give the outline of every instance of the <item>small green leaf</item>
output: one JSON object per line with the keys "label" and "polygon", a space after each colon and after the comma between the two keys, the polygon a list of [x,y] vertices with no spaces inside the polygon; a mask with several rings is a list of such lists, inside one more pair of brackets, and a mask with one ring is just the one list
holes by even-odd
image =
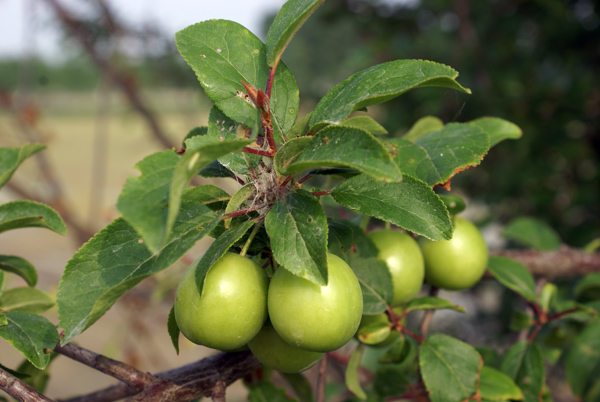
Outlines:
{"label": "small green leaf", "polygon": [[204,280],[208,271],[233,245],[235,243],[244,236],[244,235],[254,224],[254,220],[248,220],[231,228],[223,233],[212,243],[204,254],[204,255],[196,259],[187,270],[195,270],[195,277],[198,290],[198,294],[202,295],[202,289],[204,284]]}
{"label": "small green leaf", "polygon": [[546,313],[552,309],[555,303],[558,293],[558,289],[556,285],[552,283],[546,283],[542,288],[539,298],[539,304],[542,309]]}
{"label": "small green leaf", "polygon": [[0,298],[0,309],[5,312],[12,311],[16,311],[32,313],[36,314],[44,312],[55,305],[55,300],[45,292],[39,289],[31,287],[16,287],[5,291]]}
{"label": "small green leaf", "polygon": [[462,401],[475,394],[482,360],[479,354],[473,347],[459,340],[443,334],[436,334],[429,337],[420,347],[419,363],[424,382],[432,402],[453,402]]}
{"label": "small green leaf", "polygon": [[403,395],[410,383],[409,379],[404,368],[394,365],[387,365],[380,368],[375,372],[375,375],[373,381],[373,389],[378,395],[386,397],[399,396]]}
{"label": "small green leaf", "polygon": [[422,60],[398,60],[377,65],[357,73],[347,79],[329,91],[326,95],[317,105],[312,115],[310,122],[311,127],[319,126],[327,123],[336,124],[347,118],[351,113],[367,106],[388,101],[414,88],[429,86],[449,87],[467,93],[471,93],[454,80],[459,74],[453,69],[444,65]]}
{"label": "small green leaf", "polygon": [[225,209],[228,201],[231,198],[227,192],[216,186],[212,185],[203,185],[196,187],[191,187],[186,190],[183,197],[186,201],[190,201],[202,203],[211,209],[216,211]]}
{"label": "small green leaf", "polygon": [[535,282],[530,272],[522,265],[516,261],[509,258],[497,256],[490,256],[488,262],[488,269],[497,280],[505,286],[519,294],[528,301],[532,302],[536,300],[537,296],[535,290]]}
{"label": "small green leaf", "polygon": [[[231,198],[228,203],[225,212],[227,214],[239,210],[244,203],[255,193],[255,185],[252,183],[248,183],[240,188]],[[225,229],[229,229],[231,222],[233,218],[229,218],[224,220]]]}
{"label": "small green leaf", "polygon": [[594,272],[588,274],[579,281],[575,287],[574,292],[575,297],[579,297],[588,293],[596,293],[600,294],[600,272]]}
{"label": "small green leaf", "polygon": [[437,297],[427,296],[410,300],[405,308],[405,311],[430,310],[435,310],[448,309],[459,312],[463,313],[467,312],[462,306],[456,305],[444,299],[439,298]]}
{"label": "small green leaf", "polygon": [[317,198],[305,190],[297,189],[287,193],[285,197],[277,201],[266,216],[265,227],[270,238],[274,258],[286,269],[298,277],[304,278],[316,284],[323,286],[327,284],[327,246],[328,232],[327,219],[324,211]]}
{"label": "small green leaf", "polygon": [[353,270],[360,284],[363,298],[363,314],[373,315],[381,313],[385,311],[391,302],[393,295],[393,288],[390,274],[386,264],[375,257],[367,258],[360,257],[354,253],[348,253],[342,256]]}
{"label": "small green leaf", "polygon": [[372,118],[368,116],[353,116],[341,122],[339,125],[344,126],[351,127],[363,130],[368,132],[373,135],[383,135],[388,134],[388,131],[376,121]]}
{"label": "small green leaf", "polygon": [[567,379],[571,385],[572,390],[574,394],[580,397],[584,396],[584,393],[589,382],[595,379],[594,370],[600,362],[600,323],[596,323],[589,326],[578,335],[575,339],[572,347],[567,356],[566,363],[566,369]]}
{"label": "small green leaf", "polygon": [[0,326],[4,326],[8,325],[8,321],[6,315],[4,313],[0,313]]}
{"label": "small green leaf", "polygon": [[21,353],[36,367],[40,369],[44,369],[50,361],[50,355],[45,353],[45,349],[54,349],[59,339],[55,326],[45,318],[34,314],[23,312],[7,312],[5,315],[9,324],[0,327],[0,336],[10,343],[11,345]]}
{"label": "small green leaf", "polygon": [[522,130],[516,125],[508,121],[494,117],[483,117],[478,119],[469,122],[469,123],[478,127],[487,133],[490,137],[490,148],[493,146],[506,139],[519,139],[522,135]]}
{"label": "small green leaf", "polygon": [[293,402],[297,400],[288,397],[285,390],[276,387],[273,383],[269,382],[260,382],[256,384],[253,384],[248,394],[248,398],[249,402]]}
{"label": "small green leaf", "polygon": [[[13,273],[19,276],[26,281],[29,286],[34,286],[37,282],[37,273],[34,267],[31,263],[24,259],[16,256],[0,255],[0,270]],[[0,288],[1,291],[1,285]]]}
{"label": "small green leaf", "polygon": [[46,146],[42,144],[34,144],[27,144],[21,147],[9,148],[0,148],[0,188],[8,181],[21,163],[30,156],[46,148]]}
{"label": "small green leaf", "polygon": [[355,127],[336,126],[325,127],[315,135],[310,143],[306,145],[298,155],[281,173],[286,174],[291,174],[310,169],[322,167],[347,167],[356,169],[369,175],[376,179],[394,182],[400,181],[402,177],[400,171],[380,141],[366,131]]}
{"label": "small green leaf", "polygon": [[424,181],[431,186],[448,183],[457,173],[470,167],[479,165],[489,149],[489,136],[479,128],[469,124],[451,123],[439,130],[426,133],[411,141],[404,139],[391,139],[386,142],[391,148],[390,152],[394,157],[395,162],[403,172]]}
{"label": "small green leaf", "polygon": [[530,315],[526,313],[521,311],[516,310],[513,311],[510,323],[510,330],[513,331],[518,332],[528,328],[532,326],[534,321]]}
{"label": "small green leaf", "polygon": [[360,343],[353,351],[351,355],[345,371],[345,382],[348,389],[357,396],[360,400],[366,400],[367,396],[361,386],[358,374],[361,359],[365,346],[364,344]]}
{"label": "small green leaf", "polygon": [[402,139],[408,140],[414,142],[418,138],[423,135],[433,131],[437,131],[442,129],[444,125],[443,121],[436,117],[432,116],[425,116],[427,117],[420,118],[411,128],[407,133],[402,136]]}
{"label": "small green leaf", "polygon": [[312,112],[298,120],[296,122],[290,130],[287,135],[288,140],[292,140],[298,137],[303,137],[310,132],[310,126],[309,122],[312,115]]}
{"label": "small green leaf", "polygon": [[390,323],[380,322],[375,322],[365,326],[361,326],[357,332],[357,337],[359,341],[365,344],[370,345],[376,345],[386,340],[390,334],[391,330]]}
{"label": "small green leaf", "polygon": [[467,207],[463,199],[457,196],[447,195],[439,195],[440,199],[443,201],[447,208],[450,215],[456,215],[463,211]]}
{"label": "small green leaf", "polygon": [[282,7],[276,16],[267,34],[266,44],[267,58],[267,63],[270,67],[274,67],[278,64],[282,54],[291,39],[306,20],[324,0],[288,0]]}
{"label": "small green leaf", "polygon": [[175,319],[174,308],[172,307],[168,316],[167,323],[167,329],[174,348],[179,356],[179,340],[180,330]]}
{"label": "small green leaf", "polygon": [[502,233],[505,237],[519,242],[527,246],[540,250],[557,250],[561,244],[560,236],[545,222],[536,218],[523,217],[515,220],[505,227]]}
{"label": "small green leaf", "polygon": [[395,340],[385,353],[379,360],[379,363],[384,364],[391,364],[398,365],[405,368],[412,363],[413,359],[417,356],[415,344],[403,334],[400,334],[399,338]]}
{"label": "small green leaf", "polygon": [[331,194],[336,201],[346,207],[359,213],[378,218],[433,240],[449,240],[452,235],[452,225],[445,205],[429,186],[423,182],[407,175],[403,175],[403,181],[399,183],[388,183],[375,180],[363,174],[346,180],[335,188]]}
{"label": "small green leaf", "polygon": [[278,173],[283,174],[287,171],[289,165],[294,162],[296,158],[308,144],[312,142],[313,137],[298,137],[290,140],[281,147],[277,152],[274,158],[274,166]]}
{"label": "small green leaf", "polygon": [[481,374],[479,382],[479,390],[482,399],[492,401],[517,400],[523,400],[524,398],[523,394],[519,387],[515,384],[513,380],[500,371],[490,367],[484,366],[481,371]]}
{"label": "small green leaf", "polygon": [[86,329],[102,316],[114,303],[117,299],[146,277],[167,268],[175,262],[201,238],[211,232],[221,219],[211,210],[201,203],[184,199],[176,222],[168,242],[158,253],[150,252],[135,229],[122,218],[116,220],[98,233],[76,253],[67,264],[58,287],[57,301],[60,325],[65,331],[62,343],[66,344],[74,337]]}
{"label": "small green leaf", "polygon": [[299,373],[279,373],[288,383],[292,388],[296,394],[299,398],[300,402],[313,402],[314,398],[312,392],[311,384],[303,374]]}
{"label": "small green leaf", "polygon": [[19,200],[10,202],[0,205],[0,232],[18,228],[33,227],[47,228],[59,234],[64,235],[67,233],[67,229],[62,219],[56,211],[48,206],[40,203],[26,200]]}
{"label": "small green leaf", "polygon": [[189,132],[188,133],[184,138],[182,142],[182,149],[185,150],[187,149],[187,143],[186,145],[187,140],[193,137],[202,135],[206,135],[208,132],[208,127],[204,126],[200,127],[196,127]]}

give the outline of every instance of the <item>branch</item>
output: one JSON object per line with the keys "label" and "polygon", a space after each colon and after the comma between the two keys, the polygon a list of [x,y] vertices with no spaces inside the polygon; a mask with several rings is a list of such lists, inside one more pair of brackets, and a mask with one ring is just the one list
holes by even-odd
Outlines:
{"label": "branch", "polygon": [[563,245],[559,250],[553,251],[521,250],[505,250],[490,254],[500,256],[511,258],[524,265],[533,275],[551,280],[561,278],[580,277],[592,272],[600,272],[600,253],[587,253],[581,250],[568,247]]}
{"label": "branch", "polygon": [[32,387],[0,368],[0,388],[15,399],[21,402],[54,402],[54,401],[41,394]]}

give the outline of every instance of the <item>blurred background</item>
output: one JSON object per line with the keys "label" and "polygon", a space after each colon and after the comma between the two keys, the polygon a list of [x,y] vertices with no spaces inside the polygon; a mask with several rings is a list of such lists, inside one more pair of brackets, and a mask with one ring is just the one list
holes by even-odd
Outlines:
{"label": "blurred background", "polygon": [[[394,136],[401,136],[418,118],[433,114],[447,123],[497,115],[522,127],[523,139],[504,142],[492,149],[479,168],[464,172],[452,181],[452,192],[468,199],[468,214],[484,228],[495,228],[519,216],[533,216],[548,222],[568,245],[581,246],[600,236],[600,3],[590,0],[327,0],[299,31],[282,58],[297,78],[301,99],[301,114],[307,113],[329,89],[357,71],[388,60],[414,58],[446,63],[460,72],[459,82],[473,91],[472,96],[438,88],[417,89],[370,111]],[[174,33],[188,25],[211,18],[235,19],[264,40],[267,29],[284,0],[223,0],[218,2],[182,0],[0,0],[0,147],[41,141],[49,148],[26,162],[0,193],[0,202],[21,198],[43,201],[61,212],[71,233],[66,238],[38,229],[22,229],[0,237],[0,253],[24,256],[39,269],[41,288],[53,292],[68,258],[92,235],[119,215],[114,207],[121,188],[137,162],[152,152],[179,145],[189,130],[206,123],[211,104],[174,45]],[[186,345],[180,357],[174,355],[165,327],[174,289],[186,262],[139,285],[78,340],[81,345],[132,364],[146,371],[161,371],[196,359],[208,352]],[[48,394],[56,398],[84,392],[112,383],[110,379],[64,359],[57,359],[55,371],[66,375],[68,383],[51,380]],[[18,362],[21,358],[0,340],[1,361]],[[81,375],[92,376],[93,385],[73,380]],[[207,246],[203,242],[187,257],[189,261]],[[22,285],[15,279],[9,285]]]}

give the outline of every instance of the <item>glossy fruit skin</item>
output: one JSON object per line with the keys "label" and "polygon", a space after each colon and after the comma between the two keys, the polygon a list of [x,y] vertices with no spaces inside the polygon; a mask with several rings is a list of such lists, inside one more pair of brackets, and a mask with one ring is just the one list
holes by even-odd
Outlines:
{"label": "glossy fruit skin", "polygon": [[198,292],[195,280],[195,270],[191,268],[186,271],[179,284],[176,294],[174,308],[176,322],[184,336],[194,343],[221,350],[233,350],[242,347],[259,332],[267,318],[267,305],[268,279],[261,267],[253,261],[237,254],[227,253],[207,271],[201,296]]}
{"label": "glossy fruit skin", "polygon": [[315,365],[322,357],[324,353],[307,351],[291,345],[284,341],[275,330],[268,320],[260,331],[248,344],[249,348],[261,363],[266,366],[275,370],[285,373],[297,373],[308,369]]}
{"label": "glossy fruit skin", "polygon": [[378,258],[386,262],[392,276],[393,290],[394,295],[391,304],[393,306],[398,306],[411,299],[418,294],[422,287],[425,273],[423,256],[420,247],[412,237],[405,233],[393,230],[378,230],[369,233],[369,237],[374,243],[379,251]]}
{"label": "glossy fruit skin", "polygon": [[327,352],[337,349],[345,344],[355,334],[361,319],[363,308],[362,294],[359,283],[352,269],[340,258],[332,254],[327,254],[329,283],[325,286],[320,286],[297,276],[280,267],[272,277],[268,294],[268,309],[271,322],[278,334],[288,343],[299,348],[315,352]]}
{"label": "glossy fruit skin", "polygon": [[483,237],[475,225],[465,219],[457,217],[454,220],[454,233],[452,239],[445,241],[432,241],[423,239],[420,243],[425,262],[425,277],[428,282],[436,287],[449,290],[461,290],[471,288],[481,279],[487,267],[488,257],[488,249]]}

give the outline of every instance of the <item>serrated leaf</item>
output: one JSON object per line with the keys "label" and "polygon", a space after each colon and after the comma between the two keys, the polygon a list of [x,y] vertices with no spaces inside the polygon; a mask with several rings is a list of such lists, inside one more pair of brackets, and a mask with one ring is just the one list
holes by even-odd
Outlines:
{"label": "serrated leaf", "polygon": [[312,389],[310,383],[304,375],[300,373],[279,373],[288,383],[292,388],[296,394],[299,398],[300,402],[313,402],[314,398],[312,394]]}
{"label": "serrated leaf", "polygon": [[[29,286],[34,286],[37,282],[37,273],[33,265],[29,262],[21,257],[5,255],[0,255],[0,270],[13,273],[19,276],[26,281]],[[0,290],[1,292],[1,285]]]}
{"label": "serrated leaf", "polygon": [[331,194],[336,201],[346,207],[359,213],[378,218],[433,240],[449,240],[452,235],[452,225],[445,205],[429,186],[423,182],[407,175],[403,175],[403,181],[399,183],[389,183],[375,180],[363,174],[349,179],[334,188]]}
{"label": "serrated leaf", "polygon": [[348,253],[342,256],[353,270],[360,284],[363,297],[363,314],[371,315],[381,313],[385,311],[391,302],[393,295],[393,288],[390,274],[386,264],[375,257],[368,258],[364,258],[354,253]]}
{"label": "serrated leaf", "polygon": [[[176,43],[180,53],[195,72],[206,94],[228,117],[248,127],[252,128],[258,124],[260,117],[257,108],[245,99],[245,89],[241,82],[242,81],[256,88],[265,88],[269,72],[266,60],[265,45],[253,34],[242,26],[232,21],[220,20],[209,20],[188,27],[176,33]],[[292,74],[283,63],[279,63],[272,87],[271,100],[272,122],[276,139],[281,143],[285,134],[293,125],[297,117],[299,101],[298,89]]]}
{"label": "serrated leaf", "polygon": [[339,123],[348,117],[351,113],[367,106],[388,101],[414,88],[428,86],[449,87],[467,93],[471,93],[454,80],[459,74],[453,69],[444,65],[422,60],[398,60],[376,65],[355,74],[339,84],[327,93],[325,97],[321,99],[313,112],[310,122],[311,127],[328,123],[333,124]]}
{"label": "serrated leaf", "polygon": [[536,300],[537,296],[535,290],[535,282],[533,277],[529,271],[522,265],[516,261],[506,257],[496,256],[490,256],[488,262],[488,269],[497,280],[505,286],[517,293],[528,301],[532,302]]}
{"label": "serrated leaf", "polygon": [[505,353],[500,364],[500,370],[513,380],[520,388],[523,393],[525,402],[534,402],[538,401],[543,389],[545,381],[545,368],[543,359],[543,355],[539,346],[535,343],[529,343],[526,341],[519,341],[509,348]]}
{"label": "serrated leaf", "polygon": [[[250,197],[255,191],[255,185],[252,183],[248,183],[240,188],[231,198],[228,203],[225,212],[226,214],[237,211]],[[233,218],[229,218],[224,220],[225,229],[229,229],[231,222]]]}
{"label": "serrated leaf", "polygon": [[191,187],[186,190],[183,197],[187,201],[199,202],[213,210],[220,210],[225,209],[230,198],[229,194],[217,186],[211,185],[202,185],[195,187]]}
{"label": "serrated leaf", "polygon": [[534,218],[525,217],[515,219],[503,229],[502,233],[505,237],[519,242],[527,246],[540,250],[557,250],[561,244],[560,236],[544,221]]}
{"label": "serrated leaf", "polygon": [[267,58],[267,64],[271,67],[277,66],[286,47],[291,39],[306,20],[324,0],[288,0],[282,7],[276,16],[267,34],[266,44]]}
{"label": "serrated leaf", "polygon": [[37,144],[36,143],[23,145],[22,147],[4,148],[0,148],[0,188],[8,181],[21,163],[30,156],[46,148],[46,146],[42,144]]}
{"label": "serrated leaf", "polygon": [[432,402],[455,402],[464,400],[476,392],[480,369],[483,363],[480,355],[473,347],[459,340],[443,334],[436,334],[427,338],[425,342],[420,345],[419,363],[424,382]]}
{"label": "serrated leaf", "polygon": [[9,324],[0,327],[0,336],[10,343],[11,345],[21,353],[36,367],[40,369],[44,369],[50,361],[50,355],[45,353],[45,349],[53,349],[56,345],[59,339],[55,326],[45,318],[34,314],[23,312],[7,312],[5,315]]}
{"label": "serrated leaf", "polygon": [[55,300],[45,292],[39,289],[31,287],[16,287],[5,291],[0,298],[0,310],[5,312],[12,311],[26,312],[36,314],[44,312],[55,305]]}
{"label": "serrated leaf", "polygon": [[213,161],[207,165],[207,166],[200,170],[198,174],[200,176],[210,178],[234,178],[237,176],[233,172],[225,167],[218,161]]}
{"label": "serrated leaf", "polygon": [[59,234],[64,235],[67,233],[67,229],[61,217],[55,210],[48,206],[40,203],[26,200],[19,200],[10,202],[0,205],[0,233],[8,230],[20,228],[33,227],[47,228]]}
{"label": "serrated leaf", "polygon": [[313,137],[300,137],[298,138],[294,138],[290,140],[281,147],[277,152],[274,158],[274,166],[278,173],[282,174],[286,174],[287,169],[289,166],[308,144],[312,142]]}
{"label": "serrated leaf", "polygon": [[463,199],[457,196],[447,195],[438,195],[443,202],[446,206],[450,215],[456,215],[461,212],[466,208],[466,204]]}
{"label": "serrated leaf", "polygon": [[174,307],[172,307],[169,313],[167,321],[167,329],[174,348],[176,351],[177,355],[179,355],[179,340],[180,330],[177,324],[175,317],[174,311]]}
{"label": "serrated leaf", "polygon": [[298,120],[296,122],[290,130],[287,135],[288,140],[294,139],[298,137],[304,137],[310,130],[310,117],[312,116],[312,112],[311,112]]}
{"label": "serrated leaf", "polygon": [[520,389],[513,380],[500,371],[490,367],[484,366],[481,371],[481,374],[479,382],[479,390],[482,399],[492,401],[517,400],[523,400],[524,398],[523,394]]}
{"label": "serrated leaf", "polygon": [[380,141],[366,131],[355,127],[335,126],[328,126],[318,132],[310,143],[306,145],[294,160],[280,171],[284,174],[291,174],[310,169],[322,167],[347,167],[356,169],[377,179],[395,182],[401,180],[402,176],[398,168]]}
{"label": "serrated leaf", "polygon": [[490,148],[502,141],[508,139],[519,139],[522,135],[522,130],[516,125],[508,121],[494,117],[484,117],[468,122],[480,128],[488,134],[490,138]]}
{"label": "serrated leaf", "polygon": [[414,142],[418,138],[423,135],[433,131],[441,130],[445,126],[442,120],[436,117],[432,116],[426,116],[416,121],[411,128],[407,133],[402,136],[402,139],[408,140]]}
{"label": "serrated leaf", "polygon": [[208,128],[207,126],[204,126],[200,127],[196,127],[189,131],[187,135],[184,138],[182,142],[182,149],[185,150],[187,149],[187,143],[186,145],[187,140],[193,137],[201,135],[206,135],[208,132]]}
{"label": "serrated leaf", "polygon": [[74,337],[89,327],[107,311],[118,298],[146,277],[167,268],[175,262],[201,238],[210,233],[221,219],[212,210],[198,202],[184,200],[168,243],[157,253],[152,253],[144,244],[136,230],[122,218],[117,219],[97,234],[76,253],[67,264],[58,287],[58,296],[57,301],[60,325],[65,331],[62,343],[66,344]]}
{"label": "serrated leaf", "polygon": [[430,296],[423,297],[410,300],[404,310],[406,311],[429,310],[435,310],[448,309],[459,312],[465,313],[466,311],[463,307],[452,303],[447,300],[436,297]]}
{"label": "serrated leaf", "polygon": [[470,124],[450,123],[439,130],[426,133],[421,135],[413,141],[405,139],[391,139],[386,142],[391,148],[390,152],[394,157],[395,162],[403,172],[422,180],[431,186],[448,183],[457,173],[470,167],[479,165],[489,149],[489,136],[479,128]]}
{"label": "serrated leaf", "polygon": [[267,382],[260,382],[256,384],[253,384],[248,394],[248,398],[249,402],[292,402],[297,400],[290,398],[288,398],[285,390],[276,387],[273,383]]}
{"label": "serrated leaf", "polygon": [[378,395],[386,397],[398,396],[403,395],[407,389],[410,382],[404,368],[394,365],[388,365],[378,369],[375,373],[373,381],[373,388]]}
{"label": "serrated leaf", "polygon": [[275,203],[265,218],[265,228],[270,238],[273,255],[279,264],[296,276],[307,279],[316,284],[323,286],[327,284],[327,246],[328,232],[327,219],[324,211],[317,198],[305,190],[297,189],[289,192]]}
{"label": "serrated leaf", "polygon": [[357,128],[368,132],[373,135],[384,135],[388,133],[388,131],[376,121],[372,118],[368,116],[353,116],[341,122],[339,125],[344,126]]}
{"label": "serrated leaf", "polygon": [[579,397],[583,397],[588,383],[596,378],[594,374],[594,369],[600,362],[600,323],[595,323],[584,329],[574,340],[573,345],[567,356],[566,363],[566,369],[567,379],[571,386],[573,393]]}
{"label": "serrated leaf", "polygon": [[198,258],[190,265],[189,270],[194,269],[195,273],[196,285],[198,290],[198,294],[202,294],[202,290],[205,277],[208,271],[231,247],[235,243],[244,236],[245,233],[255,224],[253,220],[248,220],[235,226],[224,232],[212,243],[204,254],[204,255]]}
{"label": "serrated leaf", "polygon": [[358,376],[358,372],[362,356],[365,346],[364,344],[360,343],[356,347],[351,354],[345,372],[345,383],[348,389],[361,400],[366,400],[367,396],[362,387]]}

